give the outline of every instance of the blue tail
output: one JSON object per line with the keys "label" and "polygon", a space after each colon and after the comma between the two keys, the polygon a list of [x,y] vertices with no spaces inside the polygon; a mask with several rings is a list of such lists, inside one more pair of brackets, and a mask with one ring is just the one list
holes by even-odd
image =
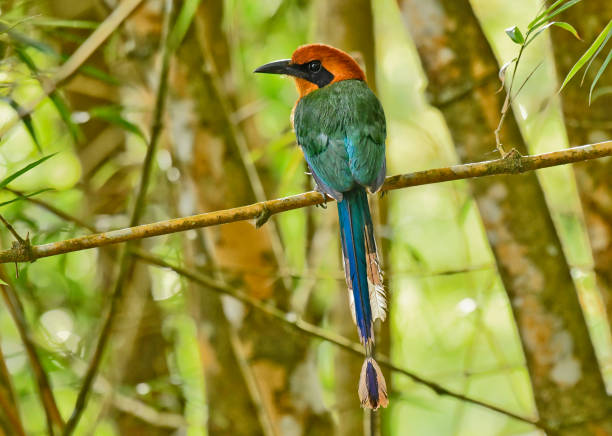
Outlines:
{"label": "blue tail", "polygon": [[386,306],[384,291],[382,284],[382,272],[380,271],[373,232],[373,226],[365,189],[358,187],[343,193],[343,200],[338,203],[338,209],[344,265],[352,313],[358,328],[360,338],[366,349],[367,356],[362,369],[358,391],[362,406],[376,410],[380,407],[386,407],[388,403],[385,380],[379,367],[371,356],[374,341],[373,330],[373,322],[377,319],[385,320]]}
{"label": "blue tail", "polygon": [[349,292],[352,292],[352,301],[354,305],[354,317],[358,328],[361,341],[368,348],[373,340],[372,328],[373,320],[369,294],[365,234],[364,230],[367,224],[371,228],[371,219],[365,189],[360,186],[350,191],[343,193],[343,200],[338,203],[338,211],[345,271]]}

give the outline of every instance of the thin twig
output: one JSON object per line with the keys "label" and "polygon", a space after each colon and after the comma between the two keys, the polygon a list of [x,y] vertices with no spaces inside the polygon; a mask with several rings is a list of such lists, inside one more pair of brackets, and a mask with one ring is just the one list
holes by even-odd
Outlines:
{"label": "thin twig", "polygon": [[268,409],[265,404],[260,388],[255,375],[247,360],[245,348],[234,326],[230,324],[229,331],[230,344],[233,348],[237,363],[244,380],[251,399],[255,408],[258,419],[261,425],[264,436],[276,436],[276,432]]}
{"label": "thin twig", "polygon": [[[168,35],[170,26],[172,1],[166,0],[164,11],[164,20],[160,42],[162,50],[162,61],[157,92],[149,145],[144,159],[140,183],[130,223],[133,227],[138,224],[144,212],[144,207],[151,173],[153,165],[153,159],[163,128],[162,119],[167,98],[167,87],[170,59],[172,55],[168,47]],[[86,373],[72,413],[66,424],[64,436],[69,436],[74,430],[85,408],[88,395],[90,391],[112,331],[115,320],[120,307],[123,295],[123,290],[132,270],[133,262],[127,249],[125,250],[120,261],[120,270],[111,299],[110,307],[99,338],[97,345]]]}
{"label": "thin twig", "polygon": [[[24,247],[15,247],[0,252],[0,263],[33,261],[40,258],[128,241],[239,221],[257,219],[264,211],[271,215],[304,207],[322,204],[333,200],[316,192],[309,192],[240,207],[147,224],[40,245]],[[502,158],[494,160],[446,167],[393,176],[387,178],[382,190],[387,191],[416,186],[463,179],[505,174],[518,174],[534,170],[599,158],[612,155],[612,140],[598,143],[574,147],[559,151],[529,156],[523,156],[515,150],[509,152]]]}
{"label": "thin twig", "polygon": [[[177,429],[186,427],[187,423],[182,415],[168,412],[161,412],[147,404],[137,399],[124,394],[115,389],[109,381],[100,374],[97,374],[93,385],[94,392],[103,395],[110,395],[112,398],[112,404],[118,410],[136,417],[145,422],[153,426],[167,428],[173,428]],[[72,356],[75,360],[71,367],[78,376],[84,376],[86,369],[86,364],[75,356]],[[63,362],[68,365],[67,361]]]}
{"label": "thin twig", "polygon": [[25,244],[26,242],[18,233],[10,223],[1,215],[0,216],[0,220],[9,231],[20,243]]}
{"label": "thin twig", "polygon": [[[285,312],[271,305],[252,297],[243,291],[229,286],[201,274],[169,263],[157,257],[140,250],[132,250],[132,255],[137,258],[150,264],[169,269],[190,280],[216,292],[231,296],[253,308],[262,312],[299,332],[334,344],[352,353],[363,356],[364,351],[362,346],[347,339],[300,319],[294,314]],[[452,391],[432,381],[426,379],[410,371],[393,364],[388,357],[380,355],[376,359],[381,365],[410,378],[414,381],[429,388],[439,395],[449,396],[463,401],[477,405],[540,428],[544,428],[543,424],[531,419],[503,409]]]}
{"label": "thin twig", "polygon": [[[0,291],[11,316],[16,326],[27,353],[35,378],[41,402],[46,415],[48,434],[54,435],[54,426],[62,429],[64,424],[53,394],[47,374],[44,370],[32,339],[31,332],[26,320],[23,308],[19,299],[12,286],[4,285],[0,285]],[[3,277],[4,281],[8,281],[8,277]]]}
{"label": "thin twig", "polygon": [[9,188],[4,188],[8,191],[18,196],[24,200],[32,203],[37,205],[42,208],[54,214],[58,217],[66,221],[71,222],[94,233],[98,230],[94,226],[89,224],[83,220],[67,213],[49,203],[39,199],[39,198],[25,196],[23,193]]}
{"label": "thin twig", "polygon": [[511,94],[515,79],[518,66],[525,48],[526,48],[526,44],[522,44],[517,57],[515,61],[514,66],[513,72],[509,88],[506,92],[506,97],[503,104],[501,111],[501,116],[498,125],[494,131],[494,134],[496,142],[496,147],[502,157],[505,157],[506,153],[503,147],[500,136],[502,127],[506,116],[511,104],[512,100]]}
{"label": "thin twig", "polygon": [[23,106],[19,114],[15,114],[0,126],[0,139],[22,119],[27,116],[32,114],[36,109],[46,98],[50,94],[55,91],[60,84],[70,78],[89,57],[108,37],[131,13],[143,0],[126,0],[121,2],[105,20],[87,39],[56,72],[54,76],[42,83],[43,93],[39,96],[27,104]]}

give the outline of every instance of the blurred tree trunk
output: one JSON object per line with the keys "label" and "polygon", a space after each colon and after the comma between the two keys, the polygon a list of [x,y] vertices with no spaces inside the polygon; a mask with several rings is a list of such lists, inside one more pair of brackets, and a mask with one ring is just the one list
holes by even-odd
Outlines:
{"label": "blurred tree trunk", "polygon": [[[124,56],[119,55],[114,59],[106,59],[104,50],[98,50],[88,59],[88,63],[118,79],[122,85],[114,87],[97,79],[78,74],[66,84],[67,95],[73,110],[90,110],[96,107],[124,103],[126,107],[133,106],[135,101],[147,108],[152,108],[145,103],[155,101],[156,82],[149,73],[157,70],[156,63],[159,52],[162,18],[160,1],[159,8],[149,5],[139,7],[126,21],[118,41],[119,50]],[[146,265],[137,263],[131,269],[115,326],[119,327],[112,334],[108,356],[113,365],[105,371],[112,385],[135,385],[143,381],[167,378],[169,374],[165,358],[165,341],[161,333],[160,310],[151,298],[149,273]],[[94,190],[89,183],[101,165],[126,148],[126,132],[103,121],[93,119],[81,126],[85,137],[77,146],[83,169],[83,186],[86,193],[84,211],[87,221],[93,223],[97,215],[115,216],[121,214],[126,217],[130,210],[130,201],[134,192],[134,172],[139,172],[141,167],[119,163],[117,171],[100,187]],[[50,3],[55,16],[67,19],[104,20],[110,12],[97,0],[83,0],[76,5],[72,0],[57,0]],[[124,412],[109,409],[111,397],[106,396],[102,415],[111,414],[122,434],[141,433],[153,436],[171,434],[172,429],[156,427]],[[116,269],[118,247],[99,248],[98,271],[112,271]],[[102,289],[111,290],[116,279],[112,274],[104,274]],[[151,111],[147,111],[139,124],[146,132],[150,125]],[[72,53],[79,44],[68,43],[60,47],[64,53]],[[125,41],[133,41],[135,49],[127,54]],[[101,300],[108,303],[110,295]],[[139,93],[139,101],[132,93]]]}
{"label": "blurred tree trunk", "polygon": [[[203,347],[209,415],[209,430],[212,434],[251,435],[265,432],[258,419],[257,409],[262,409],[271,422],[274,434],[328,434],[332,423],[329,414],[324,408],[320,392],[320,387],[310,350],[311,338],[292,334],[258,313],[246,311],[241,305],[206,294],[201,300]],[[230,53],[226,36],[221,27],[223,20],[223,1],[202,2],[197,14],[196,23],[179,52],[180,66],[173,80],[176,93],[190,105],[192,137],[178,144],[177,153],[189,154],[199,211],[220,209],[253,202],[257,199],[245,163],[236,134],[244,134],[244,125],[234,125],[225,109],[235,110],[238,96],[233,95]],[[251,222],[239,222],[211,229],[207,233],[212,246],[210,251],[216,265],[221,268],[236,271],[242,284],[251,295],[261,299],[269,299],[285,310],[288,299],[288,290],[279,278],[277,253],[273,249],[273,228],[270,223],[257,230]],[[248,378],[252,372],[256,393]]]}
{"label": "blurred tree trunk", "polygon": [[[366,73],[369,86],[376,92],[376,80],[374,26],[370,0],[324,0],[316,2],[317,18],[316,35],[324,42],[348,52],[357,59]],[[380,414],[362,410],[357,398],[357,387],[363,359],[350,353],[338,349],[335,359],[336,399],[339,417],[336,433],[342,435],[373,434],[379,433]],[[346,284],[341,280],[335,303],[333,319],[334,330],[348,338],[355,338],[356,328],[349,310]],[[386,320],[377,333],[377,351],[389,355],[389,331],[390,319]],[[382,218],[386,218],[386,210],[376,197],[371,197],[370,202],[375,221],[379,224]],[[391,379],[389,371],[384,370],[388,389],[391,392]],[[381,253],[381,261],[386,258],[385,253]],[[379,243],[379,247],[383,248],[387,246]]]}
{"label": "blurred tree trunk", "polygon": [[[563,435],[612,435],[612,426],[607,409],[610,405],[573,282],[541,188],[535,173],[473,180],[471,185],[519,330],[539,414],[543,422]],[[495,91],[499,86],[496,60],[474,15],[468,0],[432,0],[426,3],[416,0],[402,0],[400,4],[405,22],[412,34],[429,80],[428,92],[432,103],[441,110],[447,121],[461,160],[465,162],[484,160],[495,148],[494,131],[499,121],[504,95]],[[509,113],[502,131],[502,139],[524,155],[527,151],[514,117]]]}
{"label": "blurred tree trunk", "polygon": [[[598,285],[604,297],[610,327],[612,328],[612,159],[608,158],[579,163],[574,165],[579,190],[592,249]],[[563,112],[570,145],[574,146],[612,139],[612,119],[610,115],[612,104],[612,94],[608,93],[588,103],[588,90],[607,53],[604,49],[598,59],[594,61],[588,74],[584,86],[580,88],[580,78],[574,78],[565,88],[561,94]],[[567,73],[609,21],[612,16],[612,2],[585,1],[579,3],[563,12],[560,19],[574,25],[584,41],[578,41],[568,33],[553,28],[552,36],[556,65],[561,81]],[[610,65],[598,82],[598,89],[612,86],[612,70]]]}

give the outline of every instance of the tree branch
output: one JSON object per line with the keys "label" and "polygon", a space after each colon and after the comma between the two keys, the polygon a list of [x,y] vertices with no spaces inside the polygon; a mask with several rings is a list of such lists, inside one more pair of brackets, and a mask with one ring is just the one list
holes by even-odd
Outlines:
{"label": "tree branch", "polygon": [[[16,326],[23,343],[28,356],[37,387],[39,396],[46,416],[48,434],[54,435],[54,427],[60,429],[64,428],[64,423],[55,400],[48,376],[44,369],[40,358],[37,353],[35,344],[32,338],[31,330],[27,322],[22,304],[17,294],[11,285],[0,285],[0,292],[10,314]],[[0,278],[9,281],[7,276],[4,275],[4,271],[0,271]]]}
{"label": "tree branch", "polygon": [[[31,246],[28,242],[16,245],[12,248],[0,252],[0,263],[33,261],[40,258],[128,241],[245,220],[256,219],[260,224],[272,215],[290,210],[321,204],[333,200],[314,191],[235,208],[217,211],[186,217],[157,222],[40,245]],[[446,167],[387,177],[381,191],[387,191],[409,187],[463,179],[505,174],[519,174],[529,171],[604,157],[612,155],[612,140],[598,143],[574,147],[559,151],[529,156],[522,156],[515,150],[511,150],[502,158],[494,160]]]}
{"label": "tree branch", "polygon": [[[258,310],[303,334],[332,343],[347,351],[361,356],[365,355],[362,346],[342,336],[337,335],[300,319],[294,313],[287,313],[269,304],[263,302],[234,287],[228,286],[211,278],[194,271],[170,264],[162,259],[140,250],[130,250],[133,256],[152,265],[170,269],[182,276],[210,290],[233,297],[253,308]],[[449,396],[466,402],[480,406],[515,419],[535,426],[544,429],[543,424],[539,422],[456,392],[451,391],[435,382],[428,380],[410,371],[395,365],[387,356],[377,355],[377,362],[381,365],[410,378],[414,381],[429,388],[439,395]]]}

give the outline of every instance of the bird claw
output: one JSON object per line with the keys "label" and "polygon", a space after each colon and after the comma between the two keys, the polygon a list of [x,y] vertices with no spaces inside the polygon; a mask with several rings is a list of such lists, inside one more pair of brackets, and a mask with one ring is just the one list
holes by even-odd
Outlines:
{"label": "bird claw", "polygon": [[327,209],[327,199],[328,199],[327,195],[323,190],[318,184],[315,184],[315,189],[314,187],[315,192],[317,192],[322,195],[323,199],[323,203],[321,203],[315,204],[315,207],[320,207],[323,209]]}
{"label": "bird claw", "polygon": [[323,209],[327,209],[327,202],[328,198],[327,195],[317,186],[315,187],[315,191],[321,194],[323,198],[323,203],[321,203],[315,204],[315,207],[320,207]]}

